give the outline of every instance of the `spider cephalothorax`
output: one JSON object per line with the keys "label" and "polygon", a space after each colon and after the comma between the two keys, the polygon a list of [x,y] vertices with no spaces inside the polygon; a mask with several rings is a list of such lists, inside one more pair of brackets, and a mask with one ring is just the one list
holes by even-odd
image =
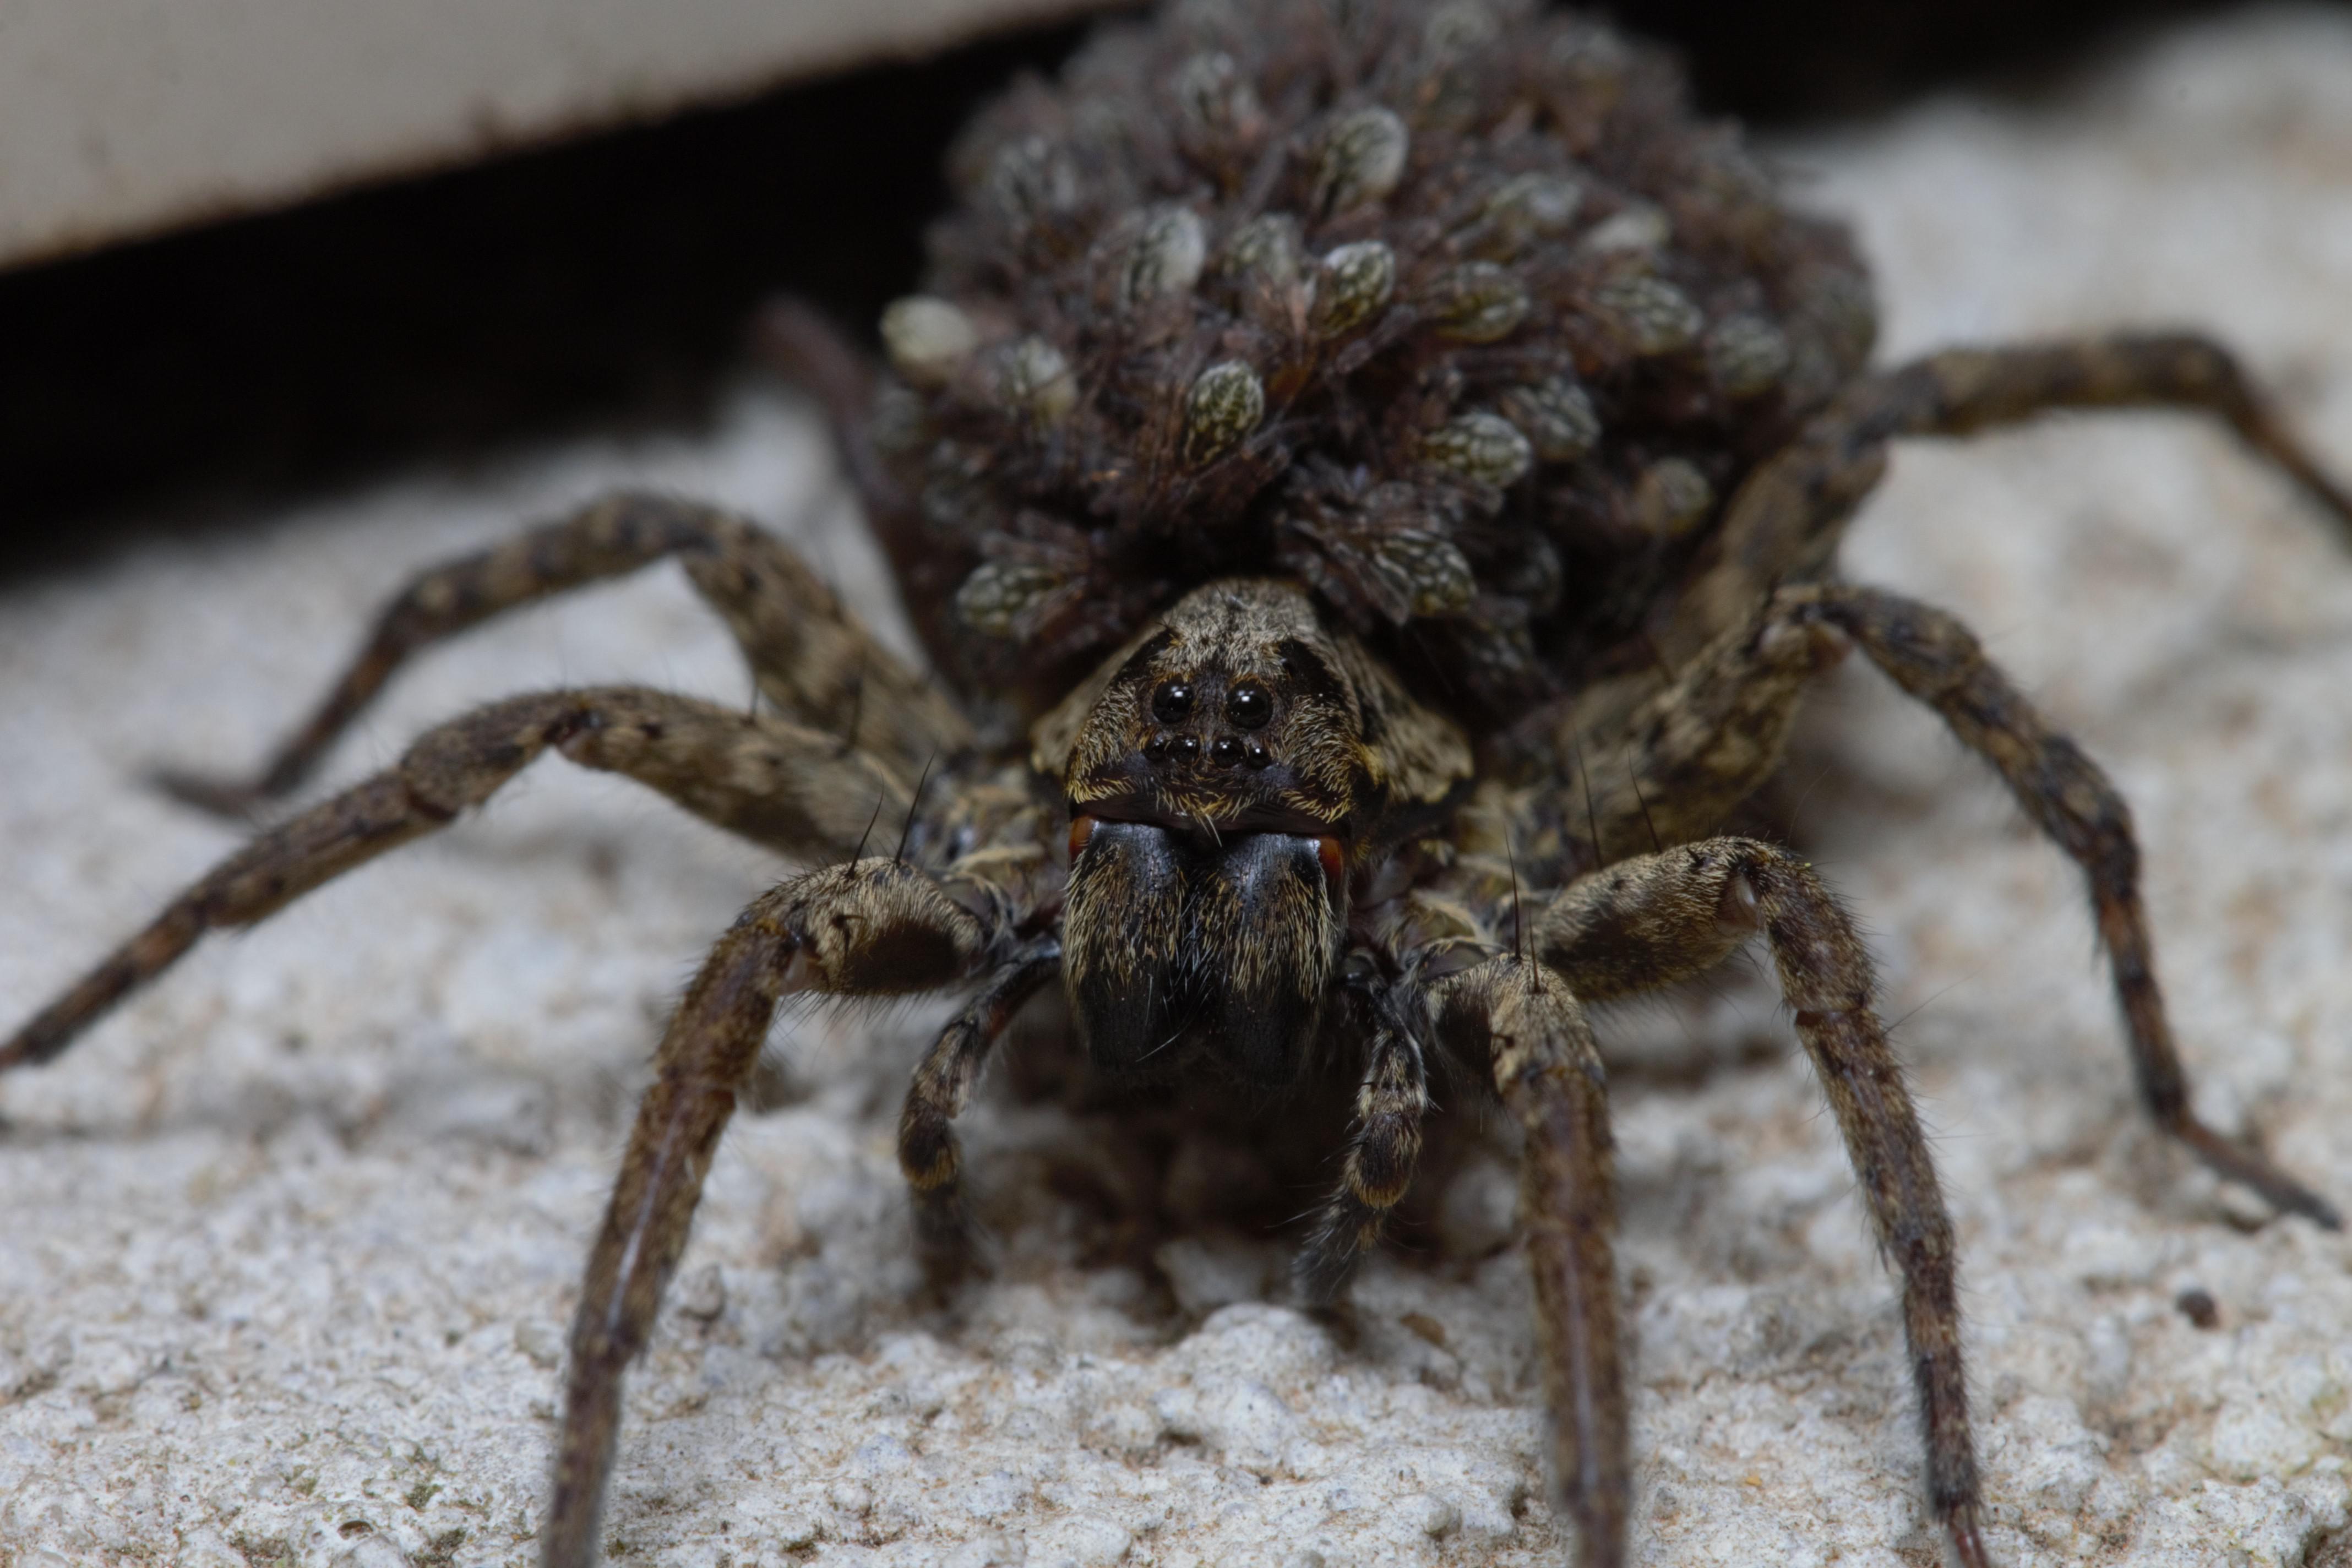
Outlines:
{"label": "spider cephalothorax", "polygon": [[[1838,534],[1898,437],[1962,433],[2058,408],[2162,404],[2210,412],[2348,525],[2352,503],[2284,433],[2220,347],[2179,335],[1957,352],[1866,374],[1867,290],[1839,232],[1785,212],[1730,133],[1691,124],[1664,67],[1590,23],[1457,0],[1201,6],[1107,40],[985,116],[956,160],[967,203],[937,234],[931,289],[884,321],[896,383],[793,313],[772,323],[834,408],[846,459],[952,695],[887,650],[787,546],[740,518],[673,498],[617,495],[412,583],[320,707],[251,785],[176,784],[204,804],[253,804],[289,792],[408,655],[503,609],[674,555],[740,644],[768,708],[750,711],[634,687],[527,693],[432,729],[392,768],[258,835],[0,1046],[0,1068],[42,1062],[211,930],[251,924],[341,871],[452,822],[544,752],[635,779],[715,824],[815,867],[762,894],[719,940],[669,1023],[579,1300],[543,1561],[559,1568],[593,1560],[626,1366],[643,1351],[721,1133],[786,997],[967,993],[913,1078],[898,1135],[920,1249],[946,1280],[971,1244],[954,1121],[1012,1016],[1057,980],[1097,1063],[1130,1075],[1221,1068],[1220,1089],[1258,1098],[1322,1070],[1353,1081],[1353,1131],[1299,1258],[1305,1297],[1336,1295],[1412,1182],[1437,1065],[1454,1066],[1517,1122],[1553,1472],[1586,1568],[1625,1562],[1632,1482],[1604,1080],[1584,1006],[1684,980],[1760,936],[1841,1131],[1900,1294],[1931,1510],[1968,1568],[1989,1563],[1960,1343],[1954,1233],[1851,920],[1800,857],[1724,827],[1779,766],[1793,712],[1817,673],[1853,651],[1939,715],[2084,874],[2147,1111],[2199,1159],[2286,1210],[2335,1226],[2327,1202],[2196,1118],[2157,983],[2129,811],[2096,764],[2047,723],[1950,615],[1836,576]],[[866,853],[884,816],[905,823],[894,853]]]}
{"label": "spider cephalothorax", "polygon": [[[1086,705],[1066,758],[1040,756],[1066,782],[1073,858],[1064,914],[1065,972],[1079,1026],[1098,1066],[1129,1068],[1194,1040],[1248,1079],[1274,1084],[1296,1079],[1346,942],[1351,876],[1376,866],[1407,832],[1428,833],[1472,773],[1469,750],[1458,729],[1419,706],[1351,637],[1326,630],[1306,595],[1277,581],[1234,581],[1193,592],[1072,700]],[[1052,746],[1062,728],[1049,719],[1040,741]]]}

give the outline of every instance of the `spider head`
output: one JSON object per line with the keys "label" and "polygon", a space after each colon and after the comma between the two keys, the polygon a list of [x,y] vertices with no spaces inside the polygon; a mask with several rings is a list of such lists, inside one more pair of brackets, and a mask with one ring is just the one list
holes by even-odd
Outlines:
{"label": "spider head", "polygon": [[1099,1067],[1151,1070],[1202,1050],[1252,1081],[1287,1082],[1302,1068],[1345,938],[1349,882],[1366,847],[1365,828],[1383,795],[1354,668],[1362,657],[1324,630],[1304,594],[1275,582],[1224,582],[1191,594],[1114,666],[1077,727],[1064,775],[1071,819],[1072,868],[1064,921],[1066,980],[1079,1026]]}

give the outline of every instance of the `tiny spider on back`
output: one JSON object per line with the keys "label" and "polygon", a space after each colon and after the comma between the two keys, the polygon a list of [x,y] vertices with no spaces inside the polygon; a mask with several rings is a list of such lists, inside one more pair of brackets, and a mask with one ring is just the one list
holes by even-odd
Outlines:
{"label": "tiny spider on back", "polygon": [[1944,720],[2085,876],[2147,1112],[2201,1161],[2283,1209],[2336,1227],[2329,1203],[2195,1117],[2158,988],[2128,811],[2098,767],[2044,721],[1949,614],[1840,577],[1835,545],[1897,437],[1963,434],[2063,408],[2171,405],[2213,415],[2350,529],[2352,501],[2282,429],[2221,348],[2180,335],[1950,352],[1873,373],[1868,283],[1842,230],[1790,212],[1729,129],[1692,121],[1663,61],[1591,22],[1501,5],[1298,2],[1108,27],[1052,84],[1026,83],[981,117],[951,160],[962,202],[934,233],[928,289],[885,314],[886,372],[795,309],[769,318],[770,341],[823,398],[940,679],[888,654],[789,548],[740,518],[667,496],[619,495],[411,583],[333,689],[250,784],[177,778],[184,798],[236,811],[289,794],[405,658],[502,610],[674,556],[740,642],[772,713],[617,686],[512,697],[428,731],[393,768],[256,837],[0,1047],[0,1067],[44,1062],[211,930],[251,924],[341,871],[454,821],[545,752],[643,782],[703,818],[817,866],[759,898],[713,949],[669,1025],[590,1262],[574,1328],[543,1562],[593,1562],[625,1368],[644,1348],[718,1142],[785,997],[968,994],[918,1070],[898,1128],[921,1258],[943,1283],[972,1261],[955,1120],[1013,1015],[1056,984],[1097,1070],[1272,1096],[1336,1074],[1360,1086],[1338,1181],[1303,1238],[1296,1288],[1310,1302],[1336,1300],[1411,1183],[1436,1082],[1490,1095],[1525,1135],[1521,1203],[1558,1491],[1587,1568],[1625,1562],[1633,1486],[1604,1079],[1584,1007],[1674,984],[1762,937],[1900,1288],[1932,1508],[1963,1564],[1988,1563],[1960,1345],[1953,1230],[1850,917],[1787,847],[1722,831],[1774,772],[1813,679],[1855,651]]}

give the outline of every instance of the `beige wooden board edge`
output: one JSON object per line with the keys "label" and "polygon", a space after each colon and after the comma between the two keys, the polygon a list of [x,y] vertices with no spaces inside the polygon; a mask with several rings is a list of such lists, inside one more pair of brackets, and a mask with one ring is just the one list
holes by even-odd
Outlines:
{"label": "beige wooden board edge", "polygon": [[0,268],[21,266],[218,218],[279,206],[354,184],[450,165],[573,134],[748,97],[779,84],[884,59],[921,57],[992,31],[1080,13],[1094,0],[684,0],[658,6],[628,0],[0,0]]}

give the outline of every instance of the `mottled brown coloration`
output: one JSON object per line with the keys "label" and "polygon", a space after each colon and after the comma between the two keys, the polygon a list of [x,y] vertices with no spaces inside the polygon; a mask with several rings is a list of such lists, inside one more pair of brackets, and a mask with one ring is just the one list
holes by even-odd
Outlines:
{"label": "mottled brown coloration", "polygon": [[[1427,826],[1474,771],[1470,750],[1459,728],[1417,702],[1389,670],[1350,637],[1327,629],[1312,600],[1291,584],[1270,580],[1213,584],[1177,602],[1107,668],[1107,680],[1087,683],[1088,708],[1057,768],[1074,811],[1100,817],[1192,822],[1232,832],[1275,825],[1329,829],[1347,837],[1357,859],[1391,844],[1411,826]],[[1245,723],[1226,711],[1234,690],[1254,684],[1272,699],[1267,714]],[[1041,756],[1068,721],[1059,710],[1039,726]],[[1171,687],[1191,691],[1179,709],[1162,701]],[[1219,741],[1244,749],[1221,758]]]}
{"label": "mottled brown coloration", "polygon": [[1716,639],[1662,685],[1654,672],[1602,683],[1582,696],[1569,713],[1556,721],[1548,743],[1559,775],[1571,780],[1580,795],[1570,814],[1570,830],[1588,842],[1596,863],[1712,833],[1778,764],[1804,689],[1846,652],[1846,641],[1835,626],[1767,613]]}
{"label": "mottled brown coloration", "polygon": [[979,995],[941,1032],[915,1074],[902,1109],[898,1142],[898,1160],[914,1201],[916,1238],[928,1268],[941,1283],[951,1281],[969,1261],[971,1229],[961,1182],[961,1153],[951,1124],[964,1111],[991,1050],[1019,1008],[1056,974],[1062,959],[1059,942],[1047,936],[1034,940],[1000,967]]}
{"label": "mottled brown coloration", "polygon": [[1373,1033],[1364,1050],[1366,1063],[1356,1100],[1353,1134],[1343,1160],[1341,1180],[1301,1247],[1294,1269],[1302,1294],[1311,1301],[1327,1302],[1338,1298],[1368,1250],[1377,1243],[1385,1220],[1408,1190],[1421,1152],[1423,1122],[1433,1109],[1422,1039],[1428,1024],[1409,988],[1368,983]]}
{"label": "mottled brown coloration", "polygon": [[1554,1481],[1570,1517],[1576,1521],[1581,1568],[1622,1568],[1632,1483],[1628,1408],[1612,1245],[1615,1201],[1604,1070],[1576,993],[1544,963],[1508,953],[1438,984],[1430,994],[1433,1029],[1445,1047],[1482,1072],[1525,1135],[1521,1205],[1537,1302]]}
{"label": "mottled brown coloration", "polygon": [[[889,340],[896,375],[858,425],[891,547],[940,666],[1047,707],[1089,662],[1203,578],[1274,570],[1311,584],[1345,626],[1489,718],[1573,688],[1580,665],[1618,652],[1738,479],[1860,369],[1875,329],[1865,272],[1837,226],[1790,211],[1735,133],[1692,119],[1668,60],[1580,18],[1514,0],[1475,5],[1270,3],[1178,7],[1152,25],[1108,26],[1052,87],[1025,83],[979,116],[949,161],[960,202],[933,233],[923,302]],[[1066,376],[1042,406],[1008,367],[1049,356]],[[1703,500],[1687,513],[1654,504],[1663,488]]]}
{"label": "mottled brown coloration", "polygon": [[614,1189],[591,1254],[571,1337],[565,1414],[541,1557],[550,1563],[586,1563],[597,1557],[597,1528],[615,1445],[624,1371],[644,1348],[663,1294],[682,1254],[713,1152],[755,1064],[780,1001],[793,992],[880,996],[938,988],[966,977],[987,958],[991,933],[947,898],[929,874],[901,862],[865,858],[790,880],[754,902],[713,950],[674,1015],[656,1058],[656,1079],[641,1101]]}
{"label": "mottled brown coloration", "polygon": [[952,701],[885,650],[795,553],[744,520],[702,503],[658,495],[623,493],[605,497],[507,544],[424,572],[384,607],[362,648],[335,684],[250,783],[173,773],[160,780],[173,794],[208,809],[236,814],[289,794],[310,775],[322,755],[404,662],[427,647],[509,610],[675,555],[741,646],[763,696],[788,716],[836,736],[845,747],[862,746],[911,772],[938,752],[962,750],[973,742],[970,724]]}
{"label": "mottled brown coloration", "polygon": [[1040,721],[1035,755],[1059,766],[1075,830],[1064,921],[1067,978],[1081,1030],[1098,1066],[1171,1071],[1184,1065],[1187,1045],[1210,1044],[1223,1065],[1251,1080],[1279,1085],[1299,1077],[1346,940],[1351,883],[1406,837],[1435,829],[1474,771],[1468,744],[1457,728],[1414,700],[1392,674],[1347,634],[1326,628],[1308,595],[1287,583],[1244,580],[1214,584],[1187,595],[1082,687],[1089,706],[1074,724],[1066,704]]}
{"label": "mottled brown coloration", "polygon": [[674,555],[740,644],[775,719],[629,688],[515,698],[427,732],[394,768],[257,837],[0,1047],[0,1068],[47,1060],[211,928],[250,924],[343,870],[453,821],[545,750],[644,782],[719,826],[824,868],[784,881],[719,939],[665,1036],[580,1300],[542,1562],[581,1568],[595,1560],[625,1369],[645,1346],[712,1155],[782,996],[974,989],[914,1075],[898,1142],[933,1279],[957,1272],[971,1244],[953,1125],[1013,1014],[1056,974],[1097,1067],[1144,1078],[1204,1071],[1261,1100],[1323,1074],[1357,1086],[1355,1128],[1299,1260],[1305,1295],[1336,1294],[1413,1177],[1435,1068],[1456,1063],[1525,1132],[1522,1204],[1556,1478],[1584,1568],[1626,1562],[1633,1479],[1604,1081],[1583,1006],[1686,979],[1762,933],[1900,1289],[1927,1456],[1927,1500],[1966,1568],[1988,1563],[1967,1407],[1952,1230],[1851,921],[1790,850],[1719,834],[1774,771],[1811,678],[1856,647],[1987,761],[2087,878],[2145,1099],[2156,1121],[2221,1173],[2326,1226],[2330,1205],[2195,1120],[2157,984],[2128,812],[2102,773],[2039,715],[1948,615],[1835,579],[1836,541],[1898,437],[1965,433],[2058,408],[2164,405],[2212,412],[2352,532],[2352,500],[2292,440],[2221,349],[2180,336],[1952,352],[1870,375],[1868,287],[1841,231],[1790,213],[1730,130],[1691,121],[1664,64],[1588,21],[1469,0],[1278,1],[1109,29],[1051,86],[1027,84],[983,116],[954,159],[963,204],[936,233],[930,289],[885,318],[894,382],[800,310],[772,311],[766,329],[822,395],[914,618],[956,694],[893,659],[784,545],[725,512],[651,496],[618,496],[412,583],[307,721],[250,786],[179,783],[183,795],[239,808],[293,788],[410,653],[512,606]]}
{"label": "mottled brown coloration", "polygon": [[783,850],[829,857],[846,854],[877,810],[904,813],[909,787],[888,764],[840,748],[832,737],[779,721],[639,688],[609,688],[510,698],[430,731],[413,744],[395,766],[264,833],[182,893],[155,921],[0,1046],[0,1068],[49,1059],[100,1015],[175,962],[207,931],[251,925],[329,879],[447,824],[490,795],[551,746],[576,764],[632,776],[719,826]]}

